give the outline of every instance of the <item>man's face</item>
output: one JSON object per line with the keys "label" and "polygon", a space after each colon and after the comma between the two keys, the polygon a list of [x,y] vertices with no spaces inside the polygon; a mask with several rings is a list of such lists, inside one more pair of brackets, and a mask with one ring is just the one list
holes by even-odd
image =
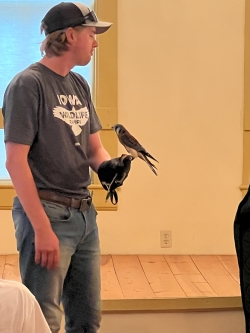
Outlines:
{"label": "man's face", "polygon": [[87,65],[90,61],[93,54],[94,54],[94,50],[98,45],[98,44],[95,38],[96,38],[96,33],[95,35],[96,29],[93,27],[77,27],[75,28],[76,34],[76,38],[73,44],[71,49],[73,53],[73,55],[75,59],[76,65],[83,66]]}

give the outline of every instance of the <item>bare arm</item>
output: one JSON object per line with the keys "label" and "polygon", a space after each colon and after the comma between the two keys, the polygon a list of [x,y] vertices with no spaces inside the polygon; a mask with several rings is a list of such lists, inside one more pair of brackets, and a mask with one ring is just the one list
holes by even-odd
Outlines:
{"label": "bare arm", "polygon": [[59,241],[52,229],[50,222],[44,210],[38,195],[37,190],[27,159],[30,147],[28,145],[24,145],[11,142],[6,142],[6,167],[9,173],[18,197],[33,227],[35,235],[35,259],[36,263],[48,268],[49,269],[55,268],[58,264],[59,260]]}
{"label": "bare arm", "polygon": [[108,153],[105,149],[102,144],[98,133],[95,133],[90,135],[89,147],[88,156],[90,164],[90,166],[96,173],[98,169],[98,168],[102,162],[112,159]]}

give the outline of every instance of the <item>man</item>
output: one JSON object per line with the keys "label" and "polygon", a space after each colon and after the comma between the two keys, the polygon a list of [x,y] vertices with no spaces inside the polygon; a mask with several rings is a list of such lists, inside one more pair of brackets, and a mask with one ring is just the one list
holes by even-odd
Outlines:
{"label": "man", "polygon": [[39,305],[34,296],[24,285],[19,282],[7,280],[0,279],[0,313],[1,317],[0,324],[0,333],[32,333],[51,333],[48,325],[44,317]]}
{"label": "man", "polygon": [[89,166],[97,173],[101,165],[115,170],[113,162],[101,143],[98,133],[101,126],[93,105],[88,84],[80,75],[71,71],[74,66],[79,65],[83,66],[88,64],[98,44],[94,36],[110,29],[111,23],[98,21],[94,12],[84,5],[79,3],[62,2],[49,10],[42,21],[41,30],[47,36],[41,45],[42,59],[15,76],[5,91],[3,107],[6,153],[6,165],[18,196],[14,198],[13,217],[16,231],[17,245],[20,255],[20,269],[23,282],[37,298],[52,332],[57,333],[60,328],[61,316],[60,299],[62,301],[65,314],[66,332],[96,333],[100,325],[100,255],[98,231],[96,221],[96,213],[87,187],[90,183]]}

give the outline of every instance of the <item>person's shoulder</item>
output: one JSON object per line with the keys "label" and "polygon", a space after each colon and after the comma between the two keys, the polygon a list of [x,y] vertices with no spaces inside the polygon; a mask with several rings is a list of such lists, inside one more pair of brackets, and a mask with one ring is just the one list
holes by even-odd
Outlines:
{"label": "person's shoulder", "polygon": [[43,76],[43,67],[38,63],[34,63],[32,64],[20,72],[16,75],[17,79],[19,77],[23,77],[23,78],[27,77],[27,78],[41,77]]}
{"label": "person's shoulder", "polygon": [[27,287],[20,282],[17,281],[0,279],[0,295],[7,294],[11,294],[16,296],[20,295],[25,296],[23,295],[30,297],[32,300],[34,297]]}
{"label": "person's shoulder", "polygon": [[41,83],[43,79],[43,75],[42,70],[39,65],[39,63],[35,63],[24,69],[15,75],[9,83],[6,89],[7,92],[11,89],[18,89],[23,86],[23,89],[36,89],[36,87],[40,86],[40,81]]}
{"label": "person's shoulder", "polygon": [[39,76],[41,76],[40,72],[39,72],[36,64],[33,64],[28,67],[24,69],[18,73],[14,76],[10,83],[15,84],[19,82],[23,82],[21,83],[28,82],[28,84],[31,80],[32,82]]}
{"label": "person's shoulder", "polygon": [[1,288],[6,287],[4,288],[13,287],[17,287],[15,286],[19,287],[20,285],[23,286],[22,283],[17,281],[11,280],[0,279],[0,286]]}
{"label": "person's shoulder", "polygon": [[3,288],[3,287],[6,288],[12,288],[22,290],[29,291],[27,287],[23,284],[20,282],[19,281],[11,280],[0,279],[0,287]]}

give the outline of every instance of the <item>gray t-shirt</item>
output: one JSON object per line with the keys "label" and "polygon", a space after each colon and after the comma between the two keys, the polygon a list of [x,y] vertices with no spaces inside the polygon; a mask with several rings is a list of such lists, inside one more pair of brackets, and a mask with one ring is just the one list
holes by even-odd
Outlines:
{"label": "gray t-shirt", "polygon": [[82,76],[71,71],[65,78],[59,75],[40,63],[35,63],[15,76],[7,88],[4,97],[3,108],[5,141],[23,144],[30,146],[28,160],[37,188],[53,190],[67,196],[81,197],[87,193],[87,187],[90,183],[89,164],[87,155],[89,144],[89,135],[100,130],[101,125],[92,102],[89,86]]}

